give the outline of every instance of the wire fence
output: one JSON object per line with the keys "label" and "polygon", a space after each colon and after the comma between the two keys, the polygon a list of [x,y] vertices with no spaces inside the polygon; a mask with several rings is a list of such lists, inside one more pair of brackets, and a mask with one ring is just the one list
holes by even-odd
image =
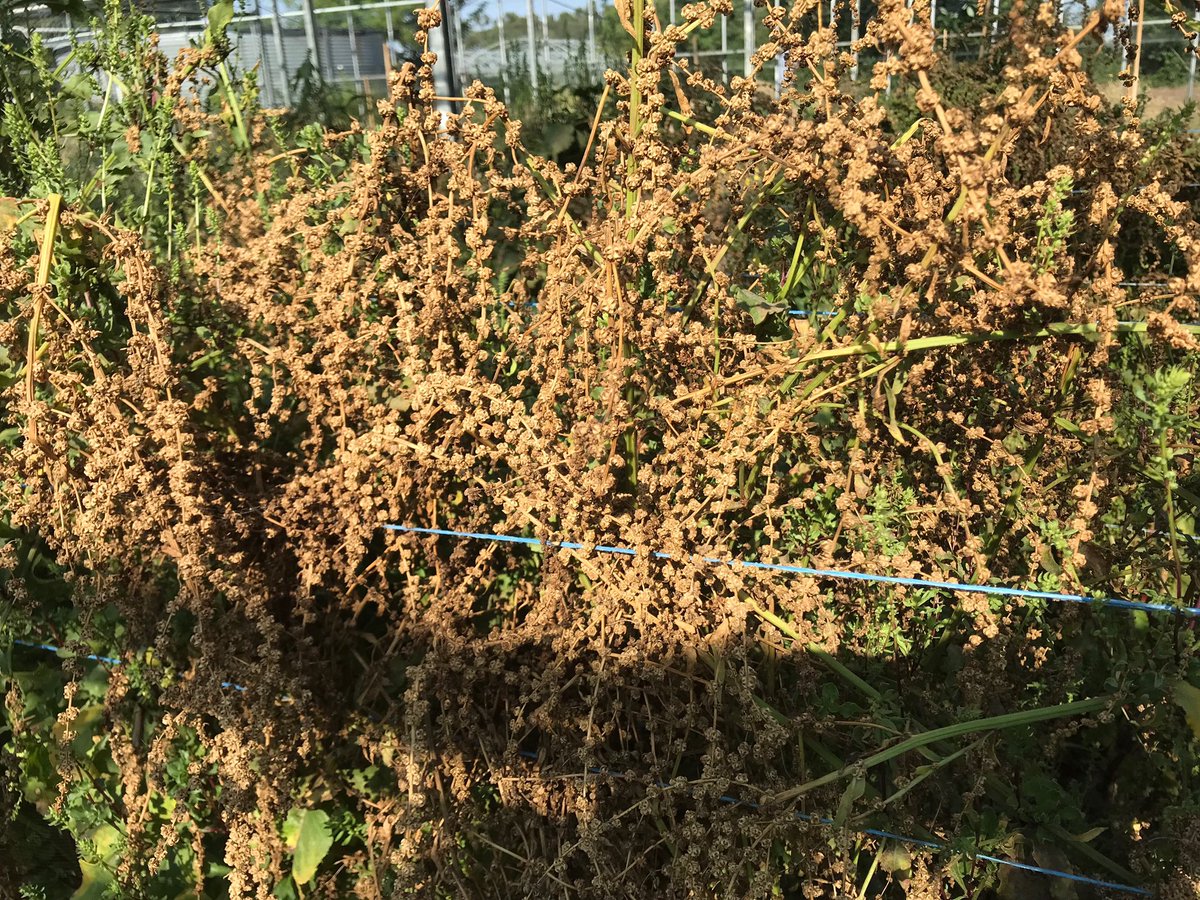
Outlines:
{"label": "wire fence", "polygon": [[[320,5],[318,0],[241,0],[230,27],[234,64],[244,71],[257,71],[266,104],[276,107],[294,106],[307,79],[341,89],[368,113],[374,100],[385,96],[388,71],[401,60],[415,59],[419,51],[413,39],[416,10],[439,2],[446,24],[430,38],[440,59],[435,69],[447,97],[461,95],[461,86],[477,79],[495,88],[506,100],[532,98],[560,88],[599,83],[605,68],[624,66],[629,45],[612,0],[386,0]],[[695,31],[676,52],[712,78],[728,81],[731,76],[753,75],[766,84],[779,85],[786,69],[783,57],[759,71],[752,65],[752,54],[770,38],[762,10],[750,0],[734,0],[731,14],[720,16],[714,29]],[[1139,40],[1138,75],[1148,114],[1179,108],[1196,96],[1196,58],[1167,18],[1123,23]],[[1006,16],[1014,0],[996,0],[978,5],[974,0],[932,0],[928,22],[944,55],[965,62],[984,59],[990,48],[1003,41]],[[145,0],[141,7],[154,16],[162,50],[171,56],[203,35],[208,0]],[[41,33],[52,50],[64,55],[72,42],[92,39],[93,22],[51,13],[35,3],[16,11],[17,27]],[[853,52],[875,9],[872,0],[827,0],[816,13],[812,25],[833,23],[841,49]],[[1109,30],[1103,43],[1088,51],[1084,64],[1103,93],[1116,101],[1128,91],[1120,76],[1132,64],[1126,50]],[[1059,6],[1062,23],[1077,28],[1097,6],[1068,0]],[[683,0],[657,0],[653,10],[659,25],[682,23]],[[851,80],[866,79],[879,56],[864,50],[850,71]]]}
{"label": "wire fence", "polygon": [[[1153,891],[1138,886],[1108,881],[1061,870],[982,853],[973,853],[972,858],[1002,867],[1020,870],[1089,886],[1137,896],[1153,896]],[[939,852],[951,849],[946,840],[935,841],[875,828],[864,828],[853,833],[883,840],[890,840]],[[599,766],[589,766],[586,773],[595,777],[637,781],[646,781],[632,773]],[[68,650],[43,642],[14,639],[13,644],[58,655],[70,655]],[[792,813],[798,821],[832,828],[837,824],[834,819],[797,810]],[[717,800],[721,804],[753,811],[761,809],[761,804],[729,795],[722,795]],[[116,658],[93,654],[83,654],[77,658],[119,667],[124,662]],[[530,750],[518,750],[517,754],[525,760],[540,764],[543,760],[538,752]],[[649,782],[657,788],[665,791],[677,788],[678,784],[658,780]],[[244,692],[246,687],[230,682],[221,682],[223,688]]]}
{"label": "wire fence", "polygon": [[[852,570],[824,569],[743,559],[694,555],[690,558],[706,565],[739,567],[823,579],[847,580],[885,585],[923,588],[938,592],[982,594],[1016,600],[1038,600],[1195,617],[1200,617],[1200,608],[1127,600],[1115,597],[1093,596],[1034,590],[989,584],[978,584],[919,578],[890,576]],[[590,552],[626,558],[641,557],[663,560],[681,560],[680,556],[665,551],[564,540],[545,540],[529,536],[467,531],[387,523],[383,528],[395,534],[519,545],[539,550],[553,549]],[[973,859],[1087,886],[1137,896],[1153,896],[1153,892],[1140,886],[1110,881],[988,854],[970,853]],[[953,848],[944,840],[933,840],[872,828],[857,830],[857,834],[943,852]],[[644,778],[631,773],[600,766],[591,766],[586,770],[591,776],[646,782]],[[838,825],[833,818],[795,810],[792,815],[799,821],[830,827]],[[724,805],[756,811],[762,807],[754,801],[723,794],[718,801]],[[41,641],[18,639],[15,644],[56,654],[64,654],[63,648]],[[119,658],[97,654],[83,654],[81,658],[111,666],[124,664]],[[544,761],[541,753],[531,750],[518,750],[522,758],[540,765]],[[689,789],[686,784],[650,780],[660,790]],[[247,690],[243,685],[223,680],[221,687],[240,692]],[[972,724],[986,731],[987,720]]]}

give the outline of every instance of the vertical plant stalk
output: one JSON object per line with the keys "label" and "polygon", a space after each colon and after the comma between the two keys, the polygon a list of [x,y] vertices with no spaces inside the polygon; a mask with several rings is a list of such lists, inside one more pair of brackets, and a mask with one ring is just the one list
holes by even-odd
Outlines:
{"label": "vertical plant stalk", "polygon": [[221,83],[221,88],[229,105],[234,121],[233,133],[235,138],[235,142],[239,149],[246,151],[250,150],[250,136],[245,121],[242,108],[225,61],[221,60],[218,67],[218,73]]}
{"label": "vertical plant stalk", "polygon": [[[639,65],[644,53],[645,25],[645,0],[632,0],[632,35],[633,39],[631,55],[630,77],[629,129],[630,151],[627,173],[631,180],[636,174],[638,166],[634,147],[641,123],[641,93],[638,73]],[[638,194],[630,184],[626,191],[626,218],[632,220],[635,214],[638,200]]]}
{"label": "vertical plant stalk", "polygon": [[1174,473],[1170,463],[1171,457],[1166,438],[1166,428],[1159,433],[1159,452],[1164,465],[1163,474],[1163,484],[1165,492],[1165,510],[1167,515],[1171,553],[1175,577],[1175,590],[1176,602],[1183,603],[1183,574],[1180,558],[1178,538],[1178,532],[1173,494]]}
{"label": "vertical plant stalk", "polygon": [[1139,8],[1135,55],[1133,65],[1132,78],[1130,84],[1128,98],[1131,104],[1135,104],[1137,100],[1140,82],[1140,64],[1142,52],[1145,11],[1145,0],[1139,0],[1138,9]]}
{"label": "vertical plant stalk", "polygon": [[[49,194],[49,202],[43,234],[35,283],[35,293],[27,340],[25,396],[28,404],[32,407],[35,397],[35,371],[41,320],[49,284],[50,271],[53,259],[53,249],[59,227],[62,199],[62,194]],[[29,420],[29,440],[36,444],[38,440],[36,420],[31,413]]]}

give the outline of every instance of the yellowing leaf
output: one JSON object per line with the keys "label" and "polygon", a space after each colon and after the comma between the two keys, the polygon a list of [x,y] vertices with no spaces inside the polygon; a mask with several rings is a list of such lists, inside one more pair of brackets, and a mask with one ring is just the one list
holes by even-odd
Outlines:
{"label": "yellowing leaf", "polygon": [[0,231],[6,231],[12,228],[20,218],[21,215],[19,203],[16,199],[7,197],[0,197]]}
{"label": "yellowing leaf", "polygon": [[1197,739],[1200,740],[1200,689],[1181,679],[1174,685],[1173,696],[1174,702],[1184,710],[1188,723]]}
{"label": "yellowing leaf", "polygon": [[331,847],[333,840],[328,825],[328,816],[323,810],[294,808],[289,814],[283,829],[285,839],[293,852],[292,875],[294,881],[299,885],[307,884],[315,876],[317,869]]}

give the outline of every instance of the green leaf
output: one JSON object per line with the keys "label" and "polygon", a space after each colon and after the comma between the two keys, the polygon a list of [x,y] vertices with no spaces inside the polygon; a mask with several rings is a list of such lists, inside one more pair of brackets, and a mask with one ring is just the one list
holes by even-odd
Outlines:
{"label": "green leaf", "polygon": [[208,10],[208,29],[210,36],[222,35],[231,22],[234,14],[234,8],[232,0],[220,0]]}
{"label": "green leaf", "polygon": [[911,855],[905,848],[894,843],[890,843],[879,852],[880,866],[883,870],[894,876],[907,877],[911,871]]}
{"label": "green leaf", "polygon": [[21,217],[21,212],[18,200],[14,198],[4,197],[0,199],[0,231],[6,231],[12,228]]}
{"label": "green leaf", "polygon": [[569,150],[575,142],[575,128],[573,124],[557,122],[551,122],[544,127],[542,135],[548,155],[555,157]]}
{"label": "green leaf", "polygon": [[1183,680],[1179,680],[1174,684],[1173,695],[1174,702],[1184,710],[1187,721],[1196,737],[1200,741],[1200,689]]}
{"label": "green leaf", "polygon": [[739,305],[749,309],[766,305],[768,301],[760,295],[739,286],[734,286],[732,291]]}
{"label": "green leaf", "polygon": [[[774,797],[775,802],[788,802],[817,788],[873,767],[931,744],[969,734],[1025,726],[1067,716],[1082,715],[1099,711],[1111,703],[1112,697],[1098,697],[985,718],[963,721],[947,726],[919,733],[879,751],[859,761],[853,766],[829,773],[799,786],[783,791]],[[1200,703],[1200,689],[1196,696]]]}
{"label": "green leaf", "polygon": [[283,828],[284,837],[293,854],[292,877],[298,885],[307,884],[315,875],[318,867],[332,846],[333,840],[329,827],[329,817],[323,810],[293,808],[289,814]]}
{"label": "green leaf", "polygon": [[858,775],[853,778],[843,794],[834,818],[834,827],[838,828],[844,825],[852,810],[854,805],[863,795],[866,789],[866,781],[864,776]]}

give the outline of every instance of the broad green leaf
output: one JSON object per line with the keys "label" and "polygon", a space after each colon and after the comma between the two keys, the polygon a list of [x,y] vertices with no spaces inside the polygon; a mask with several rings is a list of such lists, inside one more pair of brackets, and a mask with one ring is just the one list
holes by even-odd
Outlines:
{"label": "broad green leaf", "polygon": [[553,122],[545,126],[542,135],[548,155],[555,157],[569,150],[575,141],[575,128],[573,124]]}
{"label": "broad green leaf", "polygon": [[95,860],[80,858],[79,863],[82,879],[79,887],[71,896],[71,900],[99,900],[110,895],[116,880],[113,873],[117,865],[121,839],[120,833],[111,825],[102,825],[87,836],[95,850]]}
{"label": "broad green leaf", "polygon": [[864,776],[860,775],[853,778],[843,794],[834,818],[834,827],[842,827],[848,818],[855,803],[864,795],[866,788],[866,781]]}
{"label": "broad green leaf", "polygon": [[234,14],[234,8],[232,0],[221,0],[211,7],[208,12],[208,29],[211,36],[221,35],[231,22]]}
{"label": "broad green leaf", "polygon": [[1184,710],[1188,723],[1197,739],[1200,739],[1200,689],[1181,679],[1174,685],[1173,696],[1174,702]]}
{"label": "broad green leaf", "polygon": [[911,870],[911,855],[907,849],[895,843],[889,843],[879,852],[880,866],[885,872],[903,878],[907,877]]}
{"label": "broad green leaf", "polygon": [[306,809],[294,808],[289,814],[283,829],[285,840],[293,853],[292,876],[298,885],[305,885],[315,876],[317,869],[331,847],[333,840],[328,825],[329,817],[324,811],[317,809]]}

